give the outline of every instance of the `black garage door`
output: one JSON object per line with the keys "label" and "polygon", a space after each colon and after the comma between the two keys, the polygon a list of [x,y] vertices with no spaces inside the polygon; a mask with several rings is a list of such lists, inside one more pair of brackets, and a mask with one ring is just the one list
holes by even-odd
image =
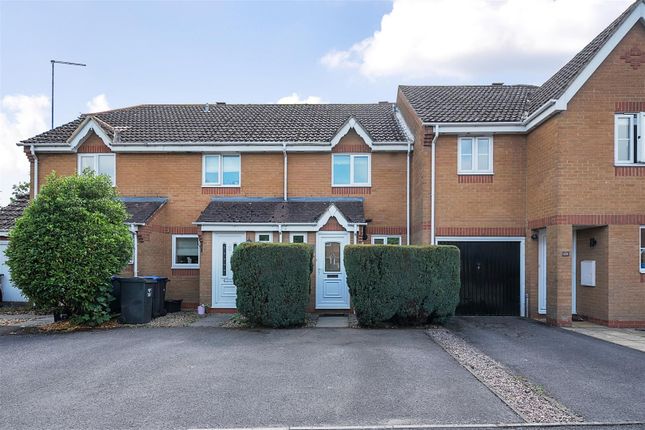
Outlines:
{"label": "black garage door", "polygon": [[474,242],[440,242],[444,244],[457,246],[461,252],[461,281],[460,302],[455,313],[459,315],[519,315],[520,311],[520,242]]}

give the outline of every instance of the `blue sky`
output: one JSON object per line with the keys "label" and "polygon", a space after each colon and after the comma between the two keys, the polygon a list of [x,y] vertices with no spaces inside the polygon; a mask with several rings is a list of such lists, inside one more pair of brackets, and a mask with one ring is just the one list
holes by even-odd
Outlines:
{"label": "blue sky", "polygon": [[382,1],[140,1],[125,2],[103,1],[44,2],[0,0],[0,205],[7,202],[12,184],[28,177],[28,162],[14,143],[50,128],[50,59],[88,63],[86,68],[56,66],[56,125],[71,121],[80,113],[143,103],[200,103],[222,101],[232,103],[319,102],[372,102],[395,99],[397,84],[542,83],[629,5],[632,0],[404,0]]}

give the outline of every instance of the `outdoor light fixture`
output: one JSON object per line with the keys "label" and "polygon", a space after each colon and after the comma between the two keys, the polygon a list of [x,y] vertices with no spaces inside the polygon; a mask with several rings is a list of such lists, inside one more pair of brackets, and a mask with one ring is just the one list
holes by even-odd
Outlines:
{"label": "outdoor light fixture", "polygon": [[534,240],[538,240],[538,233],[534,232],[533,232],[531,236],[531,239]]}
{"label": "outdoor light fixture", "polygon": [[592,237],[593,238],[591,238],[589,243],[591,248],[595,247],[597,245],[597,241],[596,239]]}

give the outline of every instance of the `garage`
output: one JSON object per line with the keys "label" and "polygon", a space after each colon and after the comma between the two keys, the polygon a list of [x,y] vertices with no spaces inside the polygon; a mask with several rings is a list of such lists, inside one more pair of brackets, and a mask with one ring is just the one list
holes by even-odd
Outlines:
{"label": "garage", "polygon": [[461,253],[461,280],[460,301],[456,311],[457,315],[524,315],[524,279],[523,263],[524,255],[523,250],[524,242],[523,238],[511,239],[502,238],[497,240],[491,240],[486,238],[456,239],[439,239],[438,244],[458,246]]}

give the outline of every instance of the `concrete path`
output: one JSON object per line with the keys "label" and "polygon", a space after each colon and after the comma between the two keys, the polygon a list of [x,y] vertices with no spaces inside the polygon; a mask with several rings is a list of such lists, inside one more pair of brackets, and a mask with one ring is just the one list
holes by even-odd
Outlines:
{"label": "concrete path", "polygon": [[520,422],[517,415],[425,335],[422,330],[351,330],[343,329],[239,330],[188,327],[184,328],[125,328],[116,330],[44,335],[0,336],[0,358],[2,377],[2,406],[0,410],[0,427],[14,429],[37,428],[218,428],[314,425],[345,425]]}
{"label": "concrete path", "polygon": [[460,317],[452,319],[449,328],[485,353],[532,381],[543,386],[547,392],[574,411],[582,415],[586,421],[623,421],[628,420],[645,421],[645,353],[566,330],[550,327],[540,323],[515,317]]}
{"label": "concrete path", "polygon": [[317,321],[316,328],[347,328],[349,325],[349,320],[347,316],[320,316]]}
{"label": "concrete path", "polygon": [[635,349],[640,351],[645,352],[645,329],[617,328],[610,328],[606,326],[600,325],[585,321],[573,322],[573,325],[568,330],[627,347]]}
{"label": "concrete path", "polygon": [[234,314],[216,313],[210,313],[200,318],[189,326],[194,327],[220,327],[230,319]]}

